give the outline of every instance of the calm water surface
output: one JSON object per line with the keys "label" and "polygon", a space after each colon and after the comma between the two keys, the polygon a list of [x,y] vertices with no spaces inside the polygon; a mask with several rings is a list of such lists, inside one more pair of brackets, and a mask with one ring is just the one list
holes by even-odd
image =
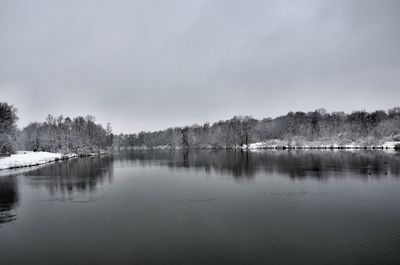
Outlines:
{"label": "calm water surface", "polygon": [[356,152],[306,151],[298,152],[276,151],[254,152],[226,151],[125,151],[98,158],[88,158],[59,162],[24,173],[1,173],[0,180],[0,265],[26,264],[255,264],[400,264],[400,155],[375,151]]}

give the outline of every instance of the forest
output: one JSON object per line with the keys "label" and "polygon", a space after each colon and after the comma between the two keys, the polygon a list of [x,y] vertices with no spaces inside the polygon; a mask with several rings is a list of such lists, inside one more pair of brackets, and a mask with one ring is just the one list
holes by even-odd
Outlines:
{"label": "forest", "polygon": [[387,111],[379,110],[371,112],[363,111],[354,111],[349,114],[342,112],[328,112],[323,108],[310,112],[290,112],[285,115],[273,118],[256,119],[250,116],[236,116],[228,120],[222,120],[212,124],[208,123],[201,125],[195,124],[191,126],[179,127],[153,132],[140,132],[136,134],[122,134],[114,136],[114,144],[118,147],[167,148],[242,148],[247,146],[251,143],[263,142],[268,145],[295,146],[344,145],[352,143],[363,146],[381,145],[386,141],[400,141],[400,106]]}
{"label": "forest", "polygon": [[155,148],[246,148],[252,143],[262,143],[266,145],[297,146],[342,145],[353,144],[364,146],[376,146],[388,141],[400,141],[400,107],[395,107],[386,111],[380,110],[369,112],[363,110],[350,113],[340,112],[329,113],[323,108],[310,112],[290,112],[285,115],[273,118],[256,119],[250,116],[236,116],[230,119],[201,125],[195,124],[191,126],[177,127],[158,131],[113,135],[110,123],[105,128],[100,124],[96,123],[93,116],[80,116],[73,118],[48,115],[44,122],[33,122],[19,130],[17,126],[17,109],[13,106],[6,103],[0,103],[0,154],[10,154],[18,150],[44,151],[53,152],[85,154],[105,151],[114,148],[123,148],[132,147],[140,149]]}
{"label": "forest", "polygon": [[74,153],[82,155],[101,152],[105,151],[111,148],[113,144],[113,136],[110,123],[104,129],[102,125],[95,122],[95,117],[89,115],[85,117],[80,116],[73,118],[65,117],[61,116],[55,117],[48,115],[44,122],[32,122],[21,130],[17,128],[17,109],[13,106],[6,103],[0,103],[0,154],[11,154],[18,150],[55,152],[60,153]]}

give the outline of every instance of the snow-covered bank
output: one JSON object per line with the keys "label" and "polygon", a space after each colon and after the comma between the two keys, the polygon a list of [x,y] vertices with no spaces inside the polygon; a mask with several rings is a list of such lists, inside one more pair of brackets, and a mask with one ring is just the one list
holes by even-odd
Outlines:
{"label": "snow-covered bank", "polygon": [[[391,150],[395,150],[396,146],[400,146],[400,141],[388,141],[374,144],[361,142],[342,143],[340,144],[333,142],[324,142],[312,141],[307,142],[305,141],[299,142],[275,139],[270,141],[252,143],[247,146],[247,145],[240,146],[240,145],[225,147],[220,146],[216,147],[209,145],[190,147],[189,149],[239,149],[247,150],[270,149],[284,150],[289,149],[307,150],[312,149],[325,149],[338,150],[342,149],[357,150],[374,149]],[[176,147],[168,145],[157,146],[149,147],[144,145],[142,146],[134,146],[118,148],[116,150],[124,149],[133,150],[173,150],[186,149],[181,147]]]}
{"label": "snow-covered bank", "polygon": [[60,153],[38,152],[19,152],[19,153],[6,157],[0,157],[0,170],[17,168],[35,166],[55,161],[63,159],[64,156]]}
{"label": "snow-covered bank", "polygon": [[[0,170],[13,169],[37,166],[56,161],[74,158],[82,156],[92,156],[99,155],[97,154],[78,155],[73,153],[69,154],[54,153],[46,152],[20,151],[10,156],[0,157]],[[100,155],[104,153],[99,153]]]}
{"label": "snow-covered bank", "polygon": [[276,140],[272,140],[267,142],[262,142],[252,143],[248,146],[244,145],[241,147],[244,149],[387,149],[391,149],[391,150],[395,149],[395,146],[400,144],[400,142],[396,141],[388,141],[381,144],[372,144],[368,145],[352,142],[354,143],[343,144],[331,143],[311,142],[307,142],[302,144],[294,143],[288,144],[288,141]]}

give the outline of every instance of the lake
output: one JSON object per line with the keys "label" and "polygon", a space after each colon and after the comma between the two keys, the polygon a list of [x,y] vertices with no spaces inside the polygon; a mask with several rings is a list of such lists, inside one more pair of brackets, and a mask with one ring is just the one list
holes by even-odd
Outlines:
{"label": "lake", "polygon": [[24,173],[3,174],[0,179],[0,265],[23,264],[216,264],[400,264],[400,154],[375,151],[263,151],[191,150],[187,151],[123,151],[101,157],[74,159],[46,165]]}

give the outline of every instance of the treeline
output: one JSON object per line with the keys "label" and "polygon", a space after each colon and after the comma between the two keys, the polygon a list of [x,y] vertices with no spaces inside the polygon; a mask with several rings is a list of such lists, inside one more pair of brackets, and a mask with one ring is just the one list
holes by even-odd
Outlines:
{"label": "treeline", "polygon": [[44,123],[34,122],[23,128],[18,137],[18,143],[21,150],[45,151],[52,152],[86,154],[104,151],[111,147],[113,142],[113,136],[110,124],[108,124],[106,129],[100,124],[95,124],[95,118],[89,115],[85,117],[79,116],[72,119],[67,117],[60,116],[56,118],[50,115],[49,114]]}
{"label": "treeline", "polygon": [[122,134],[114,136],[109,123],[105,129],[99,124],[95,123],[95,118],[91,116],[71,118],[62,116],[56,117],[49,115],[44,122],[34,122],[19,131],[16,125],[17,117],[15,107],[6,103],[0,103],[0,153],[6,154],[13,153],[16,149],[27,150],[85,154],[102,151],[112,147],[118,148],[125,147],[152,148],[238,148],[247,146],[251,143],[260,142],[271,144],[277,143],[289,146],[344,145],[353,143],[364,146],[379,145],[386,141],[400,141],[400,107],[392,108],[387,111],[379,110],[371,112],[361,111],[355,111],[349,114],[342,112],[327,112],[324,108],[309,112],[292,112],[276,118],[255,119],[249,116],[236,116],[231,119],[219,121],[212,124],[196,125],[171,128],[164,130],[152,132],[142,132],[135,134]]}
{"label": "treeline", "polygon": [[236,116],[231,119],[208,124],[179,127],[153,132],[142,132],[135,134],[121,134],[115,137],[114,144],[119,147],[134,147],[152,148],[156,147],[169,148],[238,148],[256,142],[264,142],[279,141],[284,144],[290,146],[333,144],[343,145],[354,143],[366,146],[380,144],[387,140],[400,141],[400,108],[396,107],[386,111],[380,110],[371,112],[361,111],[355,111],[349,114],[342,112],[335,112],[329,113],[323,108],[310,112],[292,112],[276,118],[255,119],[249,116]]}
{"label": "treeline", "polygon": [[105,129],[101,124],[97,124],[94,117],[89,115],[85,117],[79,116],[74,118],[64,117],[63,116],[55,117],[48,115],[47,119],[43,122],[33,122],[21,130],[18,130],[16,124],[18,118],[16,114],[16,108],[6,103],[0,103],[0,154],[12,154],[16,150],[41,151],[83,154],[95,153],[105,151],[113,146],[113,136],[110,124],[109,123]]}

